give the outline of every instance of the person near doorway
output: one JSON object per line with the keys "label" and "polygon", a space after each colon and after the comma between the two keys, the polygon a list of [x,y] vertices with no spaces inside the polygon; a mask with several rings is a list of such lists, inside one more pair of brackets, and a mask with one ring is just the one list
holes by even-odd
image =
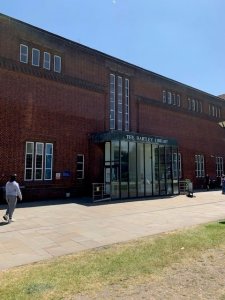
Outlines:
{"label": "person near doorway", "polygon": [[12,218],[17,202],[17,196],[22,202],[22,194],[18,184],[16,180],[16,174],[12,174],[10,178],[6,185],[5,190],[6,188],[6,195],[7,209],[5,214],[3,217],[3,218],[6,222],[10,223],[15,220]]}
{"label": "person near doorway", "polygon": [[210,185],[210,178],[208,174],[206,174],[205,179],[205,183],[207,191],[209,191]]}

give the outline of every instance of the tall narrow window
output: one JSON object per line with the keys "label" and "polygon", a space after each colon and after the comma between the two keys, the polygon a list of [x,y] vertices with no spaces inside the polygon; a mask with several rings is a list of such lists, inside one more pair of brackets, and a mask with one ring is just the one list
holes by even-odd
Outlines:
{"label": "tall narrow window", "polygon": [[111,74],[110,75],[110,129],[115,129],[115,75]]}
{"label": "tall narrow window", "polygon": [[44,68],[48,70],[50,70],[51,58],[51,57],[50,53],[46,52],[44,52],[43,67]]}
{"label": "tall narrow window", "polygon": [[28,63],[28,46],[21,44],[20,45],[20,62],[24,63]]}
{"label": "tall narrow window", "polygon": [[192,108],[191,99],[189,98],[187,99],[188,103],[188,110],[191,110]]}
{"label": "tall narrow window", "polygon": [[123,97],[122,90],[122,77],[118,76],[117,89],[117,124],[118,130],[122,130],[122,122],[123,106],[122,108],[123,104],[122,97]]}
{"label": "tall narrow window", "polygon": [[177,94],[173,93],[172,98],[173,105],[174,105],[178,104],[176,102],[176,95]]}
{"label": "tall narrow window", "polygon": [[34,152],[34,143],[32,142],[26,142],[26,146],[25,161],[25,180],[32,180],[33,178],[33,168]]}
{"label": "tall narrow window", "polygon": [[216,175],[217,177],[221,177],[221,176],[224,172],[224,168],[223,157],[216,157]]}
{"label": "tall narrow window", "polygon": [[166,95],[166,91],[164,89],[163,92],[163,103],[166,103],[167,99]]}
{"label": "tall narrow window", "polygon": [[170,91],[168,91],[167,94],[167,100],[168,104],[172,104],[172,95]]}
{"label": "tall narrow window", "polygon": [[204,156],[202,155],[195,155],[195,169],[196,177],[204,177],[205,175],[204,159]]}
{"label": "tall narrow window", "polygon": [[40,50],[33,48],[32,51],[32,65],[35,66],[39,66],[40,62]]}
{"label": "tall narrow window", "polygon": [[177,99],[177,106],[179,106],[180,108],[181,104],[180,95],[178,93],[176,97]]}
{"label": "tall narrow window", "polygon": [[82,154],[78,154],[77,157],[77,179],[84,179],[84,155]]}
{"label": "tall narrow window", "polygon": [[129,79],[125,79],[125,131],[129,131]]}
{"label": "tall narrow window", "polygon": [[35,180],[42,180],[43,176],[43,154],[44,144],[42,143],[36,143],[35,160],[35,177],[34,175]]}
{"label": "tall narrow window", "polygon": [[58,73],[61,73],[61,57],[56,55],[54,55],[54,71]]}
{"label": "tall narrow window", "polygon": [[53,157],[53,144],[51,143],[46,143],[45,150],[45,174],[44,179],[47,180],[51,180],[52,178],[52,173]]}

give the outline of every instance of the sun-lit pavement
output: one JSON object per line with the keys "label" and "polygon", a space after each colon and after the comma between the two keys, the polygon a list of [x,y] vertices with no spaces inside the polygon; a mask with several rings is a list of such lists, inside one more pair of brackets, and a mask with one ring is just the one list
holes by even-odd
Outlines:
{"label": "sun-lit pavement", "polygon": [[[176,196],[171,198],[141,200],[119,203],[115,203],[109,202],[96,205],[84,205],[77,203],[75,199],[67,200],[49,201],[26,203],[18,204],[14,214],[16,221],[10,224],[0,221],[0,270],[8,269],[12,267],[39,261],[71,253],[75,253],[82,250],[94,248],[138,238],[159,233],[165,232],[198,224],[221,220],[225,220],[225,195],[221,195],[221,191],[204,192],[194,193],[194,197],[190,198],[183,195]],[[5,206],[1,204],[0,209],[1,218],[3,215]]]}

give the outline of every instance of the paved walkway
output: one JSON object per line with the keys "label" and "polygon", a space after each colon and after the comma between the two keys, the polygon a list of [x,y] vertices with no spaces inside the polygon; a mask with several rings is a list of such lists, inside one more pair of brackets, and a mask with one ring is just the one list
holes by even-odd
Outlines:
{"label": "paved walkway", "polygon": [[[84,250],[130,240],[137,238],[187,227],[198,224],[225,219],[225,195],[221,195],[221,191],[211,191],[207,192],[195,193],[193,198],[189,198],[184,195],[175,196],[170,198],[142,200],[115,203],[109,202],[105,204],[91,205],[83,205],[78,203],[73,200],[64,199],[56,201],[35,202],[18,204],[14,216],[17,221],[10,224],[0,221],[0,270],[8,269],[12,267],[30,263]],[[5,206],[0,204],[0,214],[3,215]]]}

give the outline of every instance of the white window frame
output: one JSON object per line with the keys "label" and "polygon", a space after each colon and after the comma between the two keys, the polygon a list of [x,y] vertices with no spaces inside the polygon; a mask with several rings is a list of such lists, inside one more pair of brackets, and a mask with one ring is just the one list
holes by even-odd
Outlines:
{"label": "white window frame", "polygon": [[125,131],[129,131],[129,79],[125,78]]}
{"label": "white window frame", "polygon": [[[36,142],[35,149],[35,163],[34,176],[34,180],[39,181],[43,179],[43,162],[44,156],[43,158],[44,150],[44,144],[39,142]],[[41,157],[41,166],[37,167],[37,157]],[[37,174],[39,170],[41,172],[41,176],[39,177],[38,178]],[[37,148],[41,148],[41,150],[39,153],[39,149]]]}
{"label": "white window frame", "polygon": [[[47,180],[52,180],[53,164],[53,144],[51,143],[46,143],[45,146],[45,162],[44,179]],[[48,159],[46,158],[50,157],[50,167],[47,166]],[[47,172],[45,171],[49,171],[50,169],[50,177],[47,177]],[[50,146],[51,148],[51,153],[47,152],[47,150]]]}
{"label": "white window frame", "polygon": [[48,52],[44,52],[43,61],[43,68],[49,70],[50,70],[51,66],[51,54]]}
{"label": "white window frame", "polygon": [[163,103],[166,103],[167,101],[167,99],[166,90],[163,90],[162,93],[163,99]]}
{"label": "white window frame", "polygon": [[176,95],[175,92],[173,92],[172,97],[172,103],[173,105],[177,105],[176,99]]}
{"label": "white window frame", "polygon": [[169,91],[167,91],[167,102],[170,106],[172,103],[172,93]]}
{"label": "white window frame", "polygon": [[[40,50],[35,48],[32,48],[32,65],[35,66],[39,67],[40,65]],[[37,54],[37,57],[36,56]],[[37,62],[36,60],[37,59]]]}
{"label": "white window frame", "polygon": [[61,57],[57,55],[54,55],[54,72],[61,73]]}
{"label": "white window frame", "polygon": [[180,94],[178,94],[176,95],[177,101],[177,106],[180,107],[181,105],[181,99]]}
{"label": "white window frame", "polygon": [[[27,181],[31,181],[33,180],[38,181],[43,180],[43,174],[45,174],[44,176],[44,180],[52,180],[53,156],[53,145],[52,143],[32,142],[28,141],[26,142],[25,161],[25,165],[24,180]],[[48,169],[46,165],[47,160],[46,156],[47,156],[46,150],[48,145],[52,146],[51,147],[51,153],[47,155],[51,155],[51,167],[49,168]],[[42,165],[41,167],[37,167],[36,163],[37,161],[37,157],[38,155],[42,155]],[[27,164],[28,155],[31,155],[31,167],[28,167]],[[41,153],[38,154],[37,151],[38,145],[43,145]],[[50,168],[50,178],[46,178],[46,172],[47,168],[49,171]],[[41,170],[41,178],[37,177],[37,173],[36,172],[37,170]],[[28,145],[31,145],[32,151],[33,152],[28,152],[27,149],[28,149]],[[25,175],[27,174],[27,170],[31,172],[31,176],[29,178]]]}
{"label": "white window frame", "polygon": [[197,154],[199,155],[195,155],[195,170],[196,178],[201,178],[205,177],[205,168],[204,155],[200,154],[201,155]]}
{"label": "white window frame", "polygon": [[115,76],[114,74],[110,74],[110,129],[113,130],[115,129]]}
{"label": "white window frame", "polygon": [[[25,154],[25,164],[24,179],[25,181],[29,181],[33,180],[33,175],[34,159],[34,142],[27,141],[26,143]],[[28,155],[31,155],[31,167],[28,167],[27,164]],[[27,170],[31,172],[31,177],[28,178],[26,175],[27,175]],[[31,145],[32,151],[30,152],[26,151],[28,150],[28,145]]]}
{"label": "white window frame", "polygon": [[216,175],[217,177],[221,177],[222,175],[223,173],[224,175],[224,162],[223,157],[216,157]]}
{"label": "white window frame", "polygon": [[[84,179],[84,155],[82,154],[77,154],[77,173],[77,179]],[[78,166],[81,166],[81,169],[78,170]],[[78,160],[78,157],[82,158],[81,159],[81,161]],[[81,176],[78,175],[79,174],[81,174]]]}
{"label": "white window frame", "polygon": [[118,130],[122,130],[123,120],[123,80],[121,76],[118,76],[117,79],[117,128]]}
{"label": "white window frame", "polygon": [[20,44],[20,62],[24,63],[28,63],[28,50],[29,52],[28,46],[24,45],[25,44]]}

